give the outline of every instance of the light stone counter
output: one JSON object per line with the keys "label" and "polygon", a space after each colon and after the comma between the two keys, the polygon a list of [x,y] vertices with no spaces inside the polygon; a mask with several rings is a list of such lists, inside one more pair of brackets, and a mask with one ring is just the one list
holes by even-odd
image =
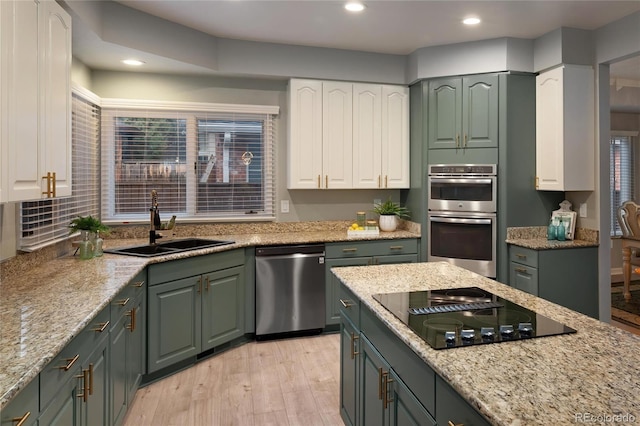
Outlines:
{"label": "light stone counter", "polygon": [[[640,337],[583,315],[444,262],[333,268],[334,273],[379,319],[493,424],[500,425],[552,425],[580,423],[578,415],[586,420],[586,413],[595,416],[631,415],[629,423],[640,423]],[[478,286],[565,324],[577,330],[575,334],[539,338],[527,340],[440,350],[434,350],[392,314],[372,298],[372,294],[461,287]],[[604,416],[597,424],[614,423],[621,424],[620,418]]]}
{"label": "light stone counter", "polygon": [[[379,237],[348,238],[345,227],[341,226],[341,230],[314,230],[306,233],[303,227],[296,225],[295,232],[248,233],[233,235],[197,235],[203,238],[234,240],[235,244],[150,258],[140,258],[111,254],[85,261],[68,255],[51,260],[40,260],[28,255],[23,255],[2,264],[2,279],[0,283],[0,411],[23,388],[105,307],[114,299],[119,292],[135,275],[149,264],[251,246],[331,242],[382,239],[419,238],[419,234],[401,230],[390,233],[380,233]],[[109,239],[104,242],[106,248],[145,244],[146,240],[139,238]]]}
{"label": "light stone counter", "polygon": [[573,240],[560,241],[556,240],[548,240],[546,235],[547,227],[516,227],[512,228],[507,228],[507,236],[505,243],[535,250],[542,250],[565,249],[585,247],[599,247],[598,239],[599,235],[598,231],[582,228],[576,228],[575,233],[576,238]]}

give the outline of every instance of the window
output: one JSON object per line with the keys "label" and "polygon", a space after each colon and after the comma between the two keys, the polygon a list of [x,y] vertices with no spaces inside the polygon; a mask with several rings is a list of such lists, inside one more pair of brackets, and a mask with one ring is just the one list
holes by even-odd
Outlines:
{"label": "window", "polygon": [[152,190],[157,190],[159,211],[168,221],[168,216],[175,215],[184,220],[251,219],[273,220],[275,216],[274,205],[274,168],[275,122],[278,107],[211,104],[191,104],[167,102],[103,100],[102,131],[103,142],[102,207],[103,220],[126,222],[148,221]]}
{"label": "window", "polygon": [[30,251],[67,237],[69,233],[68,225],[74,217],[91,215],[99,218],[99,189],[100,167],[99,151],[100,137],[100,112],[99,101],[95,95],[74,87],[72,102],[72,197],[22,202],[20,206],[20,231],[19,248],[24,251]]}
{"label": "window", "polygon": [[633,138],[631,133],[623,132],[613,132],[610,141],[610,176],[611,236],[618,236],[622,235],[620,227],[617,218],[617,210],[623,202],[634,199],[634,187]]}

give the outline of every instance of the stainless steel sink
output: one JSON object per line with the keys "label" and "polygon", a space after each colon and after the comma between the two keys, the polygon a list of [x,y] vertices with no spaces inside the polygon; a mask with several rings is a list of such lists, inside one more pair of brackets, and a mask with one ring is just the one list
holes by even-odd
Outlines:
{"label": "stainless steel sink", "polygon": [[172,240],[161,243],[135,246],[121,248],[107,249],[103,251],[108,253],[141,257],[151,257],[200,249],[214,247],[224,245],[233,244],[235,241],[219,240],[215,240],[196,238],[185,238],[187,239]]}

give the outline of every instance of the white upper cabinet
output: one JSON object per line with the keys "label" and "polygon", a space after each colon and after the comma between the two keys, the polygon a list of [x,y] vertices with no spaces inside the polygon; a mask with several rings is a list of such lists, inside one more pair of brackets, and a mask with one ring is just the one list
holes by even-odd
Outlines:
{"label": "white upper cabinet", "polygon": [[[289,86],[290,113],[289,119],[288,172],[288,189],[352,189],[409,188],[409,89],[403,86],[292,79]],[[316,160],[321,152],[321,161]]]}
{"label": "white upper cabinet", "polygon": [[570,191],[593,191],[595,187],[595,174],[594,105],[594,73],[590,66],[564,65],[542,73],[536,77],[536,189],[541,190]]}
{"label": "white upper cabinet", "polygon": [[0,53],[1,57],[0,74],[0,119],[1,125],[0,136],[2,175],[0,202],[20,201],[71,195],[71,89],[70,84],[71,52],[71,17],[54,1],[30,1],[0,1]]}

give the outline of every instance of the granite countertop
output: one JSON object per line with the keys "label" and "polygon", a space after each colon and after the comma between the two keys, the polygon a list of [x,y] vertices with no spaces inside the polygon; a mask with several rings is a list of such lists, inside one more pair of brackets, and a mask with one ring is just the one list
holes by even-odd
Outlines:
{"label": "granite countertop", "polygon": [[[234,244],[150,258],[140,258],[111,254],[85,261],[69,255],[40,263],[36,266],[17,267],[15,262],[3,264],[3,277],[0,283],[0,410],[46,366],[102,309],[108,305],[136,274],[150,264],[251,246],[369,240],[378,240],[408,238],[420,238],[419,234],[401,230],[389,233],[381,232],[379,236],[348,237],[346,230],[315,230],[307,232],[296,228],[295,232],[256,233],[231,235],[197,235],[202,238],[233,240]],[[146,244],[147,240],[138,238],[105,239],[105,248],[112,248]]]}
{"label": "granite countertop", "polygon": [[[640,417],[640,376],[637,369],[640,364],[640,337],[534,296],[444,262],[333,268],[335,275],[391,330],[494,425],[570,424],[578,422],[577,416],[587,413],[596,416],[634,415],[637,422]],[[392,314],[372,298],[372,294],[461,287],[478,286],[574,328],[578,333],[496,344],[465,347],[446,350],[434,350]],[[611,423],[614,418],[599,420],[598,424]]]}
{"label": "granite countertop", "polygon": [[598,239],[599,235],[598,231],[584,228],[576,228],[575,233],[575,239],[562,241],[554,240],[547,240],[546,227],[515,227],[513,228],[507,228],[507,237],[505,241],[508,244],[514,245],[535,250],[542,250],[565,249],[585,247],[599,247]]}

